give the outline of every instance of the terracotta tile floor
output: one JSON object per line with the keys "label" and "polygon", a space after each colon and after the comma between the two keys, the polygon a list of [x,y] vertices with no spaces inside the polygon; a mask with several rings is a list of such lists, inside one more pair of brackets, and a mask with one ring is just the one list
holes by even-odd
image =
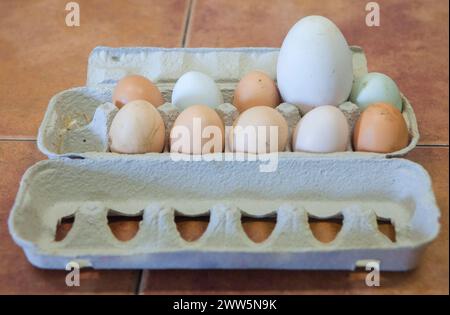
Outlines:
{"label": "terracotta tile floor", "polygon": [[[0,293],[111,293],[126,294],[143,293],[150,294],[173,293],[318,293],[398,294],[413,293],[448,293],[449,264],[448,243],[449,178],[448,127],[448,0],[377,1],[381,7],[381,27],[369,28],[364,25],[366,0],[273,0],[269,1],[253,0],[135,0],[124,6],[121,1],[95,1],[79,0],[82,25],[78,28],[67,28],[64,23],[66,1],[60,0],[19,1],[5,0],[0,3],[0,121]],[[50,97],[60,90],[84,84],[87,58],[91,49],[98,45],[121,46],[157,46],[172,47],[185,45],[191,47],[279,46],[289,27],[301,17],[310,14],[321,14],[333,19],[343,32],[350,44],[363,46],[368,57],[370,70],[384,72],[393,77],[413,104],[421,131],[421,147],[416,148],[407,158],[422,164],[430,173],[438,202],[442,212],[442,230],[437,240],[426,250],[423,262],[416,271],[404,273],[383,273],[380,288],[370,289],[364,286],[365,273],[284,271],[178,271],[144,271],[141,279],[141,271],[81,271],[82,286],[78,288],[65,287],[65,272],[36,269],[29,264],[23,253],[10,238],[6,223],[22,175],[26,168],[44,157],[38,151],[34,140]],[[266,237],[273,226],[272,222],[245,223],[250,237],[257,240]],[[193,239],[199,236],[206,225],[204,221],[179,223],[180,230],[186,238]],[[130,233],[134,227],[119,222],[115,224],[119,236]]]}
{"label": "terracotta tile floor", "polygon": [[77,0],[80,6],[80,27],[67,27],[65,23],[65,6],[68,1],[55,0],[25,1],[6,0],[0,2],[0,87],[2,98],[0,121],[0,137],[10,139],[34,139],[50,98],[59,91],[72,87],[85,85],[88,55],[95,46],[155,46],[176,47],[181,45],[183,37],[188,5],[188,0],[142,0],[132,1],[130,5],[123,5],[123,1],[95,0]]}

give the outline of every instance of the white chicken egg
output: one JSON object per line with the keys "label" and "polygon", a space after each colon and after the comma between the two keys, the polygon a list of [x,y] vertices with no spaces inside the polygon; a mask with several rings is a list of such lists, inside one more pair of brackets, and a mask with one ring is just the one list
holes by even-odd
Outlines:
{"label": "white chicken egg", "polygon": [[346,118],[342,112],[335,106],[322,106],[313,109],[302,118],[297,125],[294,132],[292,146],[294,151],[310,152],[317,153],[328,153],[346,151],[349,143],[349,126]]}
{"label": "white chicken egg", "polygon": [[207,75],[203,73],[195,71],[191,71],[182,75],[177,81],[174,87],[172,95],[172,103],[181,110],[183,110],[190,106],[199,104],[208,106],[212,108],[215,108],[221,104],[224,103],[223,96],[219,88],[213,79]]}
{"label": "white chicken egg", "polygon": [[297,22],[290,30],[284,40],[279,53],[277,68],[277,80],[280,93],[284,101],[298,106],[306,112],[315,106],[330,105],[339,105],[348,99],[352,88],[353,76],[352,54],[345,38],[336,25],[327,18],[320,16],[308,16]]}

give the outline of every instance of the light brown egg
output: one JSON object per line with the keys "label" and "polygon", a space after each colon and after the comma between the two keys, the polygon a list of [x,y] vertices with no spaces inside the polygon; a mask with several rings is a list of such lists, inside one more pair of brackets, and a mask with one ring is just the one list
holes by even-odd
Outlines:
{"label": "light brown egg", "polygon": [[353,136],[353,144],[355,151],[361,151],[383,153],[387,153],[394,152],[406,147],[409,141],[409,135],[406,123],[400,111],[396,108],[389,104],[381,103],[376,103],[367,107],[361,114],[355,126]]}
{"label": "light brown egg", "polygon": [[238,110],[240,113],[252,107],[259,106],[277,107],[280,103],[280,99],[279,92],[275,83],[268,75],[260,71],[252,71],[243,77],[238,84],[235,90],[233,104]]}
{"label": "light brown egg", "polygon": [[132,154],[154,152],[160,152],[163,150],[165,137],[165,129],[164,122],[159,112],[153,105],[146,101],[142,100],[136,100],[128,103],[120,109],[112,121],[109,133],[109,142],[111,152]]}
{"label": "light brown egg", "polygon": [[187,108],[179,115],[175,121],[170,133],[170,148],[171,152],[175,152],[187,154],[202,154],[218,152],[223,152],[224,148],[224,124],[217,112],[206,105],[195,105]]}
{"label": "light brown egg", "polygon": [[129,102],[136,100],[145,100],[149,102],[154,106],[157,107],[165,103],[161,93],[155,84],[148,79],[142,76],[138,75],[128,75],[121,79],[117,84],[114,90],[112,100],[115,105],[120,109],[121,107]]}
{"label": "light brown egg", "polygon": [[[244,153],[266,153],[284,151],[288,138],[288,126],[284,117],[275,109],[265,106],[256,106],[244,111],[235,121],[232,129],[230,133],[230,147],[232,151]],[[274,130],[272,134],[270,126]],[[264,136],[260,137],[257,136],[266,134]]]}

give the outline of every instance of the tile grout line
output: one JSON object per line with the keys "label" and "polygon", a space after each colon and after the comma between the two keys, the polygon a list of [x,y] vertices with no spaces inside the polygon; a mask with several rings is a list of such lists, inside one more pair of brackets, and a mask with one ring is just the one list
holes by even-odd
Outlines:
{"label": "tile grout line", "polygon": [[0,142],[35,142],[38,140],[35,138],[25,138],[27,137],[22,138],[18,137],[19,138],[0,138]]}
{"label": "tile grout line", "polygon": [[141,291],[142,288],[141,288],[143,281],[142,282],[143,278],[144,270],[142,269],[141,268],[138,272],[138,274],[136,286],[134,291],[134,295],[139,295]]}
{"label": "tile grout line", "polygon": [[449,146],[449,144],[419,144],[415,147],[431,148],[448,148]]}
{"label": "tile grout line", "polygon": [[189,28],[191,17],[193,5],[193,2],[196,0],[189,0],[189,3],[186,17],[184,25],[183,35],[181,45],[181,47],[186,47],[186,44],[187,36]]}

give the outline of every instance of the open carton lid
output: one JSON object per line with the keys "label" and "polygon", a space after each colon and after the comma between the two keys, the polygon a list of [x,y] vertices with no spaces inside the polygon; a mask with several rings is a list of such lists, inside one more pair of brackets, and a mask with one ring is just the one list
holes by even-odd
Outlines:
{"label": "open carton lid", "polygon": [[[196,163],[174,161],[167,156],[133,156],[126,160],[116,154],[95,159],[55,159],[38,162],[24,174],[9,220],[9,230],[17,244],[22,247],[31,263],[42,268],[63,269],[68,262],[75,261],[85,266],[110,269],[150,268],[155,269],[185,268],[288,269],[334,269],[353,270],[364,261],[379,261],[381,270],[407,270],[416,267],[424,248],[436,237],[439,230],[439,212],[427,172],[419,165],[404,159],[370,159],[359,157],[335,158],[327,157],[299,159],[285,154],[279,158],[277,172],[263,173],[258,170],[259,161],[232,162],[226,163],[200,161]],[[267,240],[261,243],[255,244],[246,236],[241,223],[241,216],[267,217],[276,216],[277,225]],[[191,243],[181,238],[174,221],[175,214],[190,216],[210,215],[208,227],[200,239]],[[109,229],[107,217],[112,211],[123,216],[143,215],[139,230],[131,240],[125,242],[117,239]],[[311,233],[308,217],[321,218],[342,218],[344,224],[335,239],[329,243],[322,243]],[[73,227],[62,241],[54,240],[58,221],[70,216],[74,218]],[[377,219],[389,220],[395,226],[396,238],[394,242],[380,232],[377,226]]]}

